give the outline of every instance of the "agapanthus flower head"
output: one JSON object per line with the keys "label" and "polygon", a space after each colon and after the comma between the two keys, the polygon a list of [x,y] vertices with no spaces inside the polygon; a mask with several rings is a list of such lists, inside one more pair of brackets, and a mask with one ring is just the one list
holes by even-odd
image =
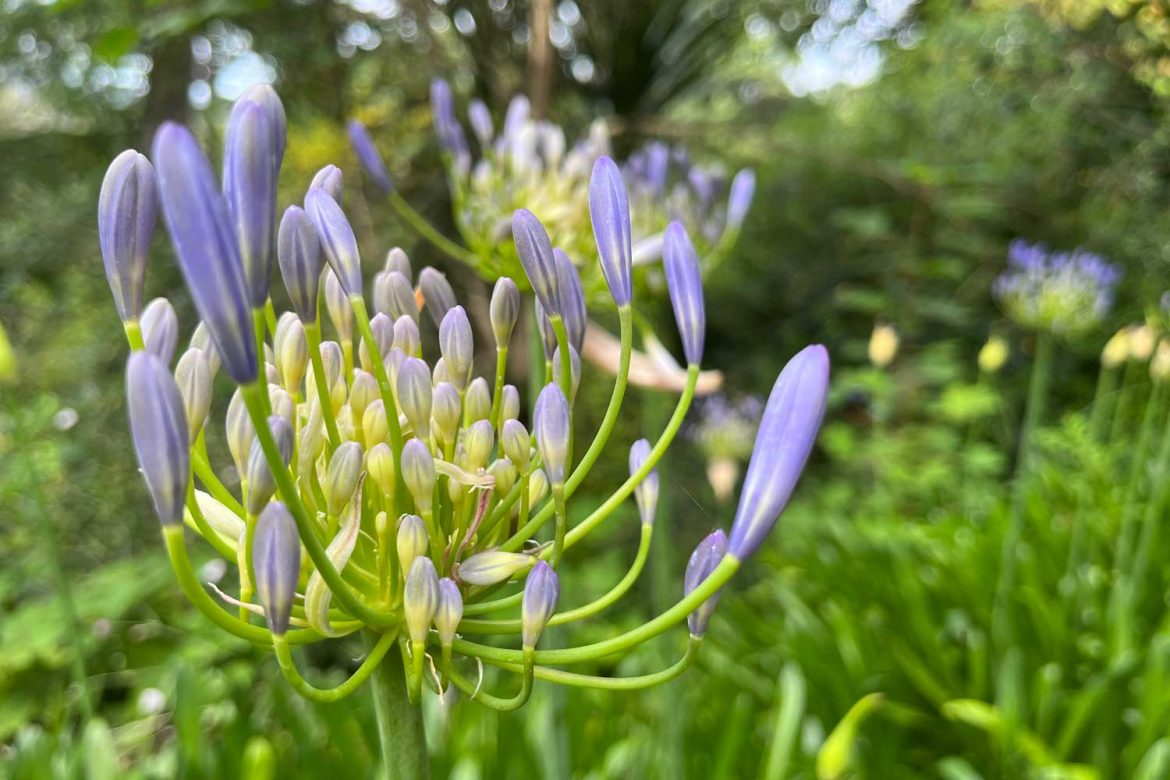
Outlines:
{"label": "agapanthus flower head", "polygon": [[259,368],[244,270],[226,204],[207,159],[189,130],[178,124],[166,122],[156,131],[153,152],[164,216],[180,267],[201,318],[229,374],[239,383],[247,383],[256,377]]}
{"label": "agapanthus flower head", "polygon": [[147,259],[154,232],[158,206],[157,186],[154,168],[145,156],[132,149],[121,153],[110,165],[103,181],[98,203],[98,230],[105,271],[119,316],[124,321],[137,319],[141,311]]}
{"label": "agapanthus flower head", "polygon": [[1023,327],[1046,331],[1063,336],[1074,336],[1092,329],[1102,321],[1112,308],[1116,287],[1121,275],[1119,267],[1100,256],[1079,248],[1069,252],[1052,252],[1044,244],[1030,244],[1020,238],[1009,245],[1008,267],[993,283],[992,291],[1007,315]]}

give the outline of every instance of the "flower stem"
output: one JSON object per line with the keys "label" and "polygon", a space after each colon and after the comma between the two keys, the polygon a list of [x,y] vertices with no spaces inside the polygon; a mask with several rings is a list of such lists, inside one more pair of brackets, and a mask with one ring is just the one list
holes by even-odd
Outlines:
{"label": "flower stem", "polygon": [[[406,678],[400,649],[395,645],[386,654],[382,661],[373,671],[370,678],[383,761],[388,780],[413,780],[429,777],[428,757],[424,727],[420,705],[409,703]],[[366,638],[372,653],[378,634],[371,634]]]}
{"label": "flower stem", "polygon": [[340,444],[340,437],[333,411],[330,391],[320,351],[321,335],[319,320],[311,323],[303,322],[311,366],[317,391],[318,401],[327,432],[330,455]]}
{"label": "flower stem", "polygon": [[441,233],[420,214],[396,191],[392,191],[388,196],[391,205],[403,220],[420,235],[438,249],[454,259],[474,268],[479,265],[479,259],[474,253],[450,240]]}

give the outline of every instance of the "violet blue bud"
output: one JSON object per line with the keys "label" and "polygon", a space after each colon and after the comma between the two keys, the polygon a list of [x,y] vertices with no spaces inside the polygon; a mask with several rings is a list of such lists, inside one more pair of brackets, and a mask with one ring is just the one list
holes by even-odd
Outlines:
{"label": "violet blue bud", "polygon": [[159,519],[164,526],[181,523],[186,499],[189,476],[189,432],[180,391],[174,379],[164,363],[152,353],[140,351],[130,355],[126,372],[126,392],[132,438],[138,462]]}
{"label": "violet blue bud", "polygon": [[[711,533],[700,542],[690,557],[684,576],[684,597],[694,591],[716,568],[727,552],[728,542],[725,533],[720,529]],[[717,591],[692,612],[688,617],[688,626],[692,636],[700,637],[704,634],[719,599],[720,591]]]}
{"label": "violet blue bud", "polygon": [[189,130],[173,122],[164,122],[155,134],[153,152],[164,216],[180,267],[201,319],[205,324],[229,374],[239,384],[246,384],[258,377],[259,365],[243,267],[224,198],[220,193],[209,163]]}
{"label": "violet blue bud", "polygon": [[208,359],[205,352],[198,348],[190,348],[180,358],[175,370],[175,380],[181,395],[188,427],[189,443],[194,444],[206,421],[210,408],[212,389],[212,376]]}
{"label": "violet blue bud", "polygon": [[518,288],[513,280],[507,277],[502,277],[497,280],[491,297],[489,313],[490,320],[496,342],[498,348],[507,348],[518,318],[520,309],[520,294]]}
{"label": "violet blue bud", "polygon": [[154,167],[146,157],[134,150],[126,150],[116,157],[107,170],[101,187],[98,204],[98,231],[105,272],[119,316],[123,321],[137,319],[141,311],[146,267],[158,209],[158,197]]}
{"label": "violet blue bud", "polygon": [[579,353],[583,347],[587,315],[583,288],[577,269],[566,253],[556,247],[553,254],[557,265],[560,302],[560,312],[564,322],[569,344]]}
{"label": "violet blue bud", "polygon": [[361,261],[354,232],[342,209],[324,189],[317,188],[309,191],[305,199],[306,211],[317,230],[323,252],[330,266],[337,276],[346,295],[350,297],[360,297],[362,293]]}
{"label": "violet blue bud", "polygon": [[400,273],[409,281],[413,276],[411,264],[409,259],[405,251],[399,247],[392,247],[387,254],[384,270],[388,272],[396,271]]}
{"label": "violet blue bud", "polygon": [[394,346],[398,335],[398,329],[389,316],[378,313],[370,321],[371,331],[380,356],[384,358]]}
{"label": "violet blue bud", "polygon": [[824,416],[829,379],[830,363],[827,350],[822,345],[813,345],[805,348],[790,360],[778,376],[763,413],[732,528],[729,550],[737,559],[744,560],[758,548],[782,513],[809,457]]}
{"label": "violet blue bud", "polygon": [[618,166],[610,157],[602,156],[595,162],[590,182],[589,199],[591,222],[603,272],[615,303],[620,307],[629,304],[632,294],[632,256],[630,211],[625,184]]}
{"label": "violet blue bud", "polygon": [[544,470],[540,468],[533,470],[529,479],[529,486],[530,506],[538,506],[548,494],[550,490],[548,478]]}
{"label": "violet blue bud", "polygon": [[555,384],[547,384],[540,393],[534,411],[533,424],[536,443],[543,460],[543,467],[550,482],[554,485],[563,485],[566,475],[571,427],[568,402],[560,387]]}
{"label": "violet blue bud", "polygon": [[421,439],[413,438],[406,442],[401,453],[401,470],[404,482],[420,514],[425,514],[431,511],[433,503],[433,492],[436,480],[436,476],[433,459],[428,446]]}
{"label": "violet blue bud", "polygon": [[730,186],[726,222],[729,229],[736,230],[740,229],[753,200],[756,183],[755,174],[751,169],[746,168],[739,171],[734,177]]}
{"label": "violet blue bud", "polygon": [[396,550],[402,574],[404,578],[410,570],[414,560],[421,556],[425,556],[429,548],[429,539],[426,526],[421,517],[411,514],[405,514],[399,519],[396,538]]}
{"label": "violet blue bud", "polygon": [[283,503],[274,500],[264,508],[257,522],[253,546],[253,560],[258,595],[271,631],[276,635],[284,635],[289,627],[291,612],[300,575],[301,545],[295,520]]}
{"label": "violet blue bud", "polygon": [[375,311],[385,314],[395,320],[405,316],[417,321],[418,317],[418,304],[413,290],[407,277],[397,271],[382,271],[374,276],[373,300]]}
{"label": "violet blue bud", "polygon": [[179,325],[177,315],[173,307],[167,299],[160,297],[152,300],[141,313],[140,325],[146,350],[157,356],[166,364],[170,364],[177,346]]}
{"label": "violet blue bud", "polygon": [[293,205],[285,210],[278,230],[277,249],[280,272],[294,309],[302,321],[311,324],[317,321],[319,283],[323,264],[323,257],[317,232],[307,213],[301,207]]}
{"label": "violet blue bud", "polygon": [[407,357],[398,369],[397,380],[397,401],[417,437],[426,440],[430,438],[430,422],[432,410],[432,391],[431,370],[424,361],[418,358]]}
{"label": "violet blue bud", "polygon": [[[258,515],[275,493],[276,482],[258,438],[254,438],[251,446],[246,471],[247,487],[245,493],[245,505],[248,512],[253,515]],[[287,466],[291,458],[294,442],[294,432],[285,417],[275,414],[268,417],[267,422],[283,463]]]}
{"label": "violet blue bud", "polygon": [[531,555],[495,550],[490,550],[473,554],[459,564],[456,572],[459,580],[472,585],[485,587],[507,581],[514,575],[531,567],[536,559]]}
{"label": "violet blue bud", "polygon": [[484,377],[477,377],[469,384],[465,398],[466,415],[469,422],[488,420],[490,417],[492,401],[489,387],[487,381]]}
{"label": "violet blue bud", "polygon": [[513,385],[509,384],[504,386],[501,401],[501,420],[518,419],[520,408],[520,403],[519,390]]}
{"label": "violet blue bud", "polygon": [[557,349],[558,343],[555,331],[549,318],[539,299],[534,299],[534,316],[536,320],[541,339],[544,354],[546,361],[551,361],[554,353]]}
{"label": "violet blue bud", "polygon": [[341,206],[343,202],[343,173],[336,165],[330,164],[320,169],[314,176],[308,190],[319,187],[328,193],[333,200]]}
{"label": "violet blue bud", "polygon": [[667,228],[664,241],[663,258],[669,292],[687,363],[693,366],[701,364],[705,335],[705,316],[703,292],[698,256],[681,222],[673,221]]}
{"label": "violet blue bud", "polygon": [[463,306],[456,305],[447,311],[443,318],[439,330],[440,349],[452,382],[458,390],[466,390],[473,366],[474,343],[471,325]]}
{"label": "violet blue bud", "polygon": [[[235,103],[229,116],[225,135],[223,183],[224,194],[243,265],[250,302],[253,308],[263,306],[268,297],[273,258],[276,221],[276,188],[283,151],[283,142],[276,148],[277,132],[283,137],[283,131],[274,127],[269,110],[273,104],[254,101],[245,96]],[[279,107],[279,98],[267,87],[275,103]]]}
{"label": "violet blue bud", "polygon": [[351,145],[363,168],[378,189],[385,194],[392,192],[394,188],[389,172],[366,127],[360,122],[356,120],[351,120],[347,127]]}
{"label": "violet blue bud", "polygon": [[447,312],[456,305],[456,299],[454,291],[444,275],[436,269],[428,266],[423,268],[419,276],[419,285],[426,308],[436,326],[440,325]]}
{"label": "violet blue bud", "polygon": [[[659,492],[659,477],[656,469],[651,469],[643,480],[635,488],[634,493],[641,521],[645,525],[652,525],[655,516]],[[631,477],[639,471],[649,459],[651,452],[651,446],[645,438],[636,441],[631,447],[629,455],[629,469]]]}
{"label": "violet blue bud", "polygon": [[355,493],[362,470],[363,460],[362,448],[357,442],[347,441],[340,444],[331,456],[325,476],[321,484],[326,503],[326,510],[330,515],[339,516]]}
{"label": "violet blue bud", "polygon": [[462,596],[458,586],[452,579],[445,577],[439,580],[438,589],[439,597],[437,610],[433,621],[439,637],[441,647],[447,648],[452,645],[460,622],[462,618],[464,606]]}
{"label": "violet blue bud", "polygon": [[534,649],[541,634],[555,611],[559,595],[559,580],[553,568],[546,562],[541,560],[534,565],[526,580],[522,600],[521,626],[522,630],[522,645],[524,649]]}
{"label": "violet blue bud", "polygon": [[407,574],[403,594],[403,606],[404,620],[412,642],[424,643],[437,611],[439,597],[437,572],[432,561],[426,557],[420,556],[415,558]]}
{"label": "violet blue bud", "polygon": [[472,99],[468,107],[468,120],[482,150],[486,150],[490,148],[494,133],[493,121],[489,110],[485,103],[478,99]]}
{"label": "violet blue bud", "polygon": [[512,223],[512,231],[517,253],[534,292],[548,315],[560,314],[560,308],[557,266],[549,236],[540,221],[530,212],[524,209],[520,209],[514,212]]}

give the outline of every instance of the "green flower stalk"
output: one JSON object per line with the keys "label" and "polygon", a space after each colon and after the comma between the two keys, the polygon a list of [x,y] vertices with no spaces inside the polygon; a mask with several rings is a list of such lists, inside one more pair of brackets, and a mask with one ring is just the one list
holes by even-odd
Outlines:
{"label": "green flower stalk", "polygon": [[[294,306],[269,328],[251,316],[249,293],[268,284],[258,278],[276,204],[247,202],[245,195],[272,199],[270,188],[239,183],[229,210],[191,133],[176,125],[165,125],[156,144],[164,213],[192,296],[207,325],[171,375],[161,358],[137,344],[126,375],[133,439],[179,584],[192,603],[221,629],[272,650],[283,674],[299,693],[332,702],[371,682],[388,769],[394,777],[426,772],[418,699],[429,689],[441,694],[453,686],[484,705],[505,711],[522,706],[538,681],[616,690],[642,689],[674,678],[693,663],[716,595],[767,536],[791,495],[816,438],[827,394],[828,357],[823,347],[807,348],[782,372],[767,408],[729,544],[704,553],[701,575],[690,572],[680,601],[644,625],[589,645],[540,648],[545,628],[596,619],[630,590],[647,559],[660,487],[655,470],[679,431],[699,383],[704,327],[702,287],[693,246],[681,225],[672,226],[667,260],[671,297],[687,359],[685,386],[669,423],[630,451],[628,477],[593,511],[570,527],[568,507],[593,467],[610,452],[609,439],[621,414],[630,367],[634,313],[627,208],[610,188],[608,207],[594,214],[596,234],[607,237],[601,260],[621,327],[620,358],[607,409],[591,438],[575,428],[572,398],[578,383],[604,381],[582,369],[577,352],[588,299],[568,256],[553,250],[541,221],[528,211],[516,215],[518,251],[546,310],[556,368],[538,376],[532,433],[520,422],[521,398],[505,381],[509,343],[521,307],[518,284],[502,280],[493,294],[490,317],[497,355],[494,375],[475,376],[472,322],[441,273],[425,267],[415,279],[407,256],[394,249],[370,288],[378,313],[370,317],[356,241],[340,200],[340,176],[325,170],[306,198],[306,209],[288,208],[275,241],[276,260]],[[559,569],[576,564],[575,548],[635,496],[642,534],[629,571],[604,595],[589,602],[560,587]],[[691,617],[692,630],[680,660],[659,672],[621,680],[557,668],[628,652]],[[370,652],[350,678],[332,689],[316,688],[302,677],[291,648],[361,632]],[[240,592],[218,601],[197,581],[187,555],[188,536],[202,539],[239,566]],[[239,495],[220,482],[202,440],[205,420],[223,413],[229,449],[242,480]],[[238,387],[226,410],[211,408],[213,349]],[[495,695],[475,680],[483,663],[517,677],[508,695]],[[323,291],[330,317],[324,324],[317,312],[317,285],[323,258],[329,262]],[[253,106],[249,142],[275,144]],[[439,344],[442,357],[432,365],[422,358],[421,343]],[[495,637],[492,644],[469,641],[474,634]]]}

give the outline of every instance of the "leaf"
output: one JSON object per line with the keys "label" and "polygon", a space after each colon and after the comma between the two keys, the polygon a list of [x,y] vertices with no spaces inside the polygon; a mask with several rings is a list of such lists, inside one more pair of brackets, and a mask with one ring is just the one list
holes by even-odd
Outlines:
{"label": "leaf", "polygon": [[771,739],[768,748],[763,776],[767,780],[782,780],[787,776],[800,727],[803,721],[806,701],[806,683],[800,667],[795,662],[790,662],[782,669],[779,682],[778,699],[779,704]]}
{"label": "leaf", "polygon": [[93,42],[93,52],[99,57],[109,63],[114,63],[132,51],[139,41],[139,34],[137,29],[133,27],[117,27],[106,31]]}
{"label": "leaf", "polygon": [[85,757],[85,780],[114,780],[123,776],[113,736],[106,722],[98,717],[85,724],[82,740],[82,750]]}
{"label": "leaf", "polygon": [[[354,550],[360,530],[362,486],[360,482],[349,504],[343,526],[326,549],[326,555],[336,570],[340,573],[348,562]],[[333,637],[341,635],[332,627],[329,618],[329,610],[332,594],[319,572],[315,570],[310,578],[305,594],[305,604],[306,618],[310,626],[323,635]]]}
{"label": "leaf", "polygon": [[857,732],[862,722],[880,706],[884,695],[880,693],[872,693],[863,697],[854,704],[837,725],[821,747],[816,760],[816,775],[819,780],[834,780],[845,776],[853,764]]}

